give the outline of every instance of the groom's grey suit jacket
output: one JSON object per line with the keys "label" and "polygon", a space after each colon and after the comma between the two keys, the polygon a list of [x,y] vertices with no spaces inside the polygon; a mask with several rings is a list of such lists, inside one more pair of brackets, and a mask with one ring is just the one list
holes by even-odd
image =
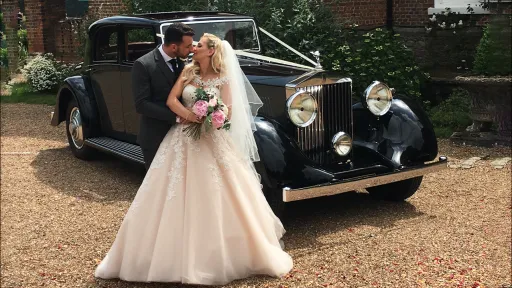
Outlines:
{"label": "groom's grey suit jacket", "polygon": [[150,150],[154,151],[153,156],[168,131],[176,122],[176,115],[166,105],[166,101],[171,90],[184,65],[180,60],[178,63],[178,70],[175,72],[171,71],[157,47],[155,49],[136,60],[132,69],[132,87],[134,100],[137,113],[141,114],[140,127],[137,141],[142,149]]}

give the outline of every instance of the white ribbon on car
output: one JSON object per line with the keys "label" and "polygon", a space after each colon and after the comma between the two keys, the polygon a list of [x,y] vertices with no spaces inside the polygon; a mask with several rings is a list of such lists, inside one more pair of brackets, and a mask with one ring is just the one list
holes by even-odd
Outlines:
{"label": "white ribbon on car", "polygon": [[[307,66],[292,62],[271,57],[261,55],[241,50],[235,50],[235,54],[239,56],[265,61],[271,63],[283,65],[310,70],[316,69],[313,67]],[[267,35],[274,40],[285,47],[316,66],[319,64],[315,62],[285,43],[262,28],[259,28],[260,31]],[[157,36],[162,38],[162,43],[165,35],[158,33]],[[193,45],[197,45],[198,41],[193,41]]]}
{"label": "white ribbon on car", "polygon": [[295,63],[283,60],[265,56],[248,52],[240,50],[236,50],[235,53],[240,56],[251,58],[277,64],[285,65],[310,70],[315,69],[313,68],[308,66]]}
{"label": "white ribbon on car", "polygon": [[260,27],[259,26],[259,30],[277,42],[290,50],[307,61],[311,63],[316,66],[318,66],[318,63],[310,59],[306,56],[293,48],[276,37],[269,32],[264,29]]}

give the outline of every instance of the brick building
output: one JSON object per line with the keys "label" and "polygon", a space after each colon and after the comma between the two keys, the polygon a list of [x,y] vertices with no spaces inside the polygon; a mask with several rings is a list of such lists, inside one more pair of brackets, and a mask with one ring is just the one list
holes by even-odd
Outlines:
{"label": "brick building", "polygon": [[[79,45],[78,25],[82,23],[81,19],[88,15],[93,15],[97,17],[105,17],[121,13],[126,10],[122,0],[22,0],[3,0],[3,6],[15,12],[20,9],[19,3],[23,3],[25,12],[29,46],[29,53],[53,53],[58,59],[66,61],[76,60],[76,52]],[[423,28],[430,14],[439,12],[446,7],[454,7],[454,9],[464,10],[467,3],[477,4],[479,0],[337,0],[324,0],[325,5],[330,5],[340,21],[348,21],[358,24],[362,29],[387,26],[396,29],[404,28],[406,32],[414,34]],[[476,13],[485,13],[477,9]]]}
{"label": "brick building", "polygon": [[434,7],[435,0],[346,0],[342,1],[324,0],[327,5],[330,5],[340,21],[347,20],[362,27],[372,28],[386,26],[391,26],[422,27],[428,18],[428,9]]}

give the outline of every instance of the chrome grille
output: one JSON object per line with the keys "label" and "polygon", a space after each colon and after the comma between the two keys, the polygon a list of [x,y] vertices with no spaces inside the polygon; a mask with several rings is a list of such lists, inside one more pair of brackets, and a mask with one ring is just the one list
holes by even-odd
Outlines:
{"label": "chrome grille", "polygon": [[353,137],[352,126],[352,102],[351,95],[352,91],[351,82],[343,82],[339,83],[305,87],[305,90],[311,93],[317,99],[319,112],[316,119],[310,126],[303,128],[297,128],[297,142],[304,153],[312,160],[320,164],[329,164],[339,160],[331,153],[331,141],[334,135],[338,132],[343,131]]}

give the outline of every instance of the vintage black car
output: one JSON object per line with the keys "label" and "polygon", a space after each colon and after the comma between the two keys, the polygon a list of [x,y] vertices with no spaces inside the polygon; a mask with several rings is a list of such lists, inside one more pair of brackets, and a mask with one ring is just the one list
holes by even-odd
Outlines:
{"label": "vintage black car", "polygon": [[[322,57],[316,52],[311,59],[287,45],[257,25],[253,18],[240,14],[209,12],[174,12],[127,16],[118,16],[101,19],[90,26],[85,59],[81,67],[81,75],[67,78],[58,92],[55,109],[51,116],[51,124],[56,126],[65,121],[67,135],[72,153],[79,158],[88,160],[97,149],[143,164],[141,149],[136,142],[139,126],[139,116],[134,105],[131,88],[131,67],[135,60],[161,44],[165,29],[174,22],[184,22],[196,29],[196,40],[205,32],[212,33],[230,42],[237,52],[243,70],[264,103],[256,120],[257,128],[255,135],[261,160],[255,164],[261,176],[265,196],[276,214],[280,215],[286,202],[331,195],[364,188],[372,195],[382,199],[402,201],[415,193],[421,184],[423,175],[447,167],[447,157],[439,157],[436,137],[431,123],[426,114],[414,100],[378,81],[369,83],[364,95],[352,95],[352,79],[323,70],[318,60]],[[313,64],[311,67],[264,56],[265,49],[259,39],[264,36],[272,39]]]}

